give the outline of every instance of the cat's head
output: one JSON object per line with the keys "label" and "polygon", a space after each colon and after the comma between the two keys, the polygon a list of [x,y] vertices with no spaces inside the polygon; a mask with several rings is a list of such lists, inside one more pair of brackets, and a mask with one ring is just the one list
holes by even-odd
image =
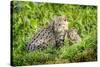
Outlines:
{"label": "cat's head", "polygon": [[55,32],[65,32],[63,31],[68,30],[68,26],[67,17],[65,16],[58,16],[54,18],[53,21],[53,27]]}

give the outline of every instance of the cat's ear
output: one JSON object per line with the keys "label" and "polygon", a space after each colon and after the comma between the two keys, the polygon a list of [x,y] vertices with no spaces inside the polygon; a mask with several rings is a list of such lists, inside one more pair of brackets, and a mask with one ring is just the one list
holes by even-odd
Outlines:
{"label": "cat's ear", "polygon": [[56,21],[60,16],[54,15],[56,16],[52,17],[52,21]]}
{"label": "cat's ear", "polygon": [[72,28],[68,31],[73,31],[78,32],[78,30],[77,29],[73,27],[74,28]]}
{"label": "cat's ear", "polygon": [[76,32],[78,32],[78,30],[76,28],[72,29]]}

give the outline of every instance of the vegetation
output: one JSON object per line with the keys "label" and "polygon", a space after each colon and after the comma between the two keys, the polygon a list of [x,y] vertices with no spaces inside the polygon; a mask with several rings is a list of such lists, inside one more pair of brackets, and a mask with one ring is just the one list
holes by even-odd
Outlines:
{"label": "vegetation", "polygon": [[[35,3],[27,1],[26,2],[22,1],[12,1],[11,4],[11,17],[12,23],[11,21],[12,30],[11,35],[12,33],[12,56],[12,61],[11,59],[12,65],[18,66],[21,65],[28,65],[45,64],[49,64],[64,63],[79,62],[96,61],[97,59],[97,8],[96,6],[76,5],[65,4],[43,3]],[[78,32],[82,39],[83,40],[79,43],[70,44],[67,40],[65,41],[64,46],[59,49],[52,48],[42,49],[44,50],[39,49],[35,51],[31,52],[27,52],[25,49],[28,42],[30,42],[32,38],[37,32],[40,29],[47,26],[50,20],[51,19],[55,16],[60,16],[58,15],[63,15],[67,16],[69,24],[69,28],[75,28],[79,31]]]}

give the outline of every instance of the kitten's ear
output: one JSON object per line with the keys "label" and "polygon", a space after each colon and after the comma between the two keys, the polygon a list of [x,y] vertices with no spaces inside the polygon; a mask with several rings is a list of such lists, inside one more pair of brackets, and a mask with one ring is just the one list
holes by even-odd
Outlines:
{"label": "kitten's ear", "polygon": [[52,17],[52,21],[54,21],[60,16],[54,15],[56,16]]}
{"label": "kitten's ear", "polygon": [[78,30],[76,29],[72,29],[76,32],[78,32]]}
{"label": "kitten's ear", "polygon": [[53,19],[57,18],[56,14],[53,18]]}
{"label": "kitten's ear", "polygon": [[73,27],[69,30],[72,31],[76,31],[77,33],[77,29],[74,27]]}

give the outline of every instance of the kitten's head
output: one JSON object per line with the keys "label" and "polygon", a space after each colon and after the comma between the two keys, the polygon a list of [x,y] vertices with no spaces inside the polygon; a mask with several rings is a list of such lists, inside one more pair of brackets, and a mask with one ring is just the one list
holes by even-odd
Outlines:
{"label": "kitten's head", "polygon": [[68,32],[68,37],[70,40],[70,41],[74,43],[75,42],[80,42],[81,41],[81,37],[79,35],[77,30],[75,29],[70,29]]}
{"label": "kitten's head", "polygon": [[67,30],[68,30],[68,26],[67,17],[65,16],[58,16],[54,18],[53,21],[53,27],[55,32],[63,32]]}

